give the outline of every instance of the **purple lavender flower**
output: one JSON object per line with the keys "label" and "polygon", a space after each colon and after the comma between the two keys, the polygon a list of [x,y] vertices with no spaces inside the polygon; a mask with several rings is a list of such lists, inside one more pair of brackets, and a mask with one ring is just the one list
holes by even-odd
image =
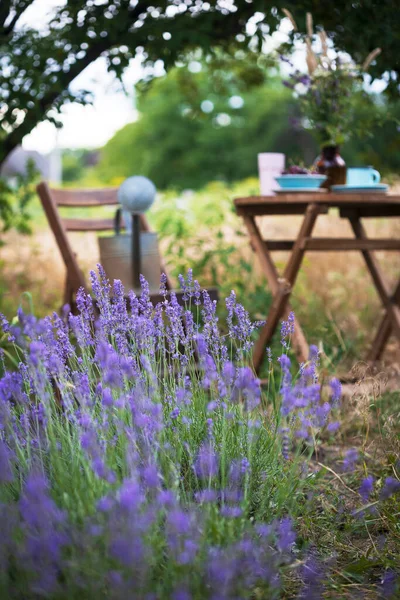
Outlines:
{"label": "purple lavender flower", "polygon": [[219,470],[219,460],[217,455],[210,442],[205,442],[207,443],[203,443],[199,450],[196,460],[194,464],[194,469],[196,474],[199,479],[203,480],[207,480],[214,477],[218,474]]}
{"label": "purple lavender flower", "polygon": [[232,394],[232,401],[237,402],[241,399],[243,399],[246,410],[251,411],[259,405],[261,396],[260,383],[252,371],[249,367],[240,367],[237,371]]}
{"label": "purple lavender flower", "polygon": [[181,587],[177,589],[176,588],[172,595],[172,600],[192,600],[192,596],[186,587]]}
{"label": "purple lavender flower", "polygon": [[192,295],[193,279],[192,271],[193,270],[189,269],[187,277],[187,280],[183,275],[179,274],[178,278],[180,285],[180,286],[183,292],[183,299],[185,302],[189,300],[190,299]]}
{"label": "purple lavender flower", "polygon": [[342,392],[342,386],[340,381],[336,378],[335,378],[330,381],[331,394],[331,400],[334,407],[336,407],[338,404],[340,400]]}
{"label": "purple lavender flower", "polygon": [[13,472],[11,464],[11,458],[14,456],[10,449],[4,441],[0,439],[0,483],[10,483],[14,480]]}
{"label": "purple lavender flower", "polygon": [[296,539],[296,535],[292,528],[292,520],[287,517],[282,519],[278,527],[278,536],[277,543],[278,549],[282,552],[286,552],[290,550]]}
{"label": "purple lavender flower", "polygon": [[24,536],[24,542],[21,559],[30,567],[35,574],[32,591],[48,594],[55,592],[59,573],[62,566],[62,549],[68,540],[64,527],[66,519],[65,514],[59,510],[50,496],[46,479],[41,474],[31,473],[28,477],[19,504]]}
{"label": "purple lavender flower", "polygon": [[358,461],[359,455],[358,451],[356,449],[352,448],[346,452],[343,464],[345,471],[352,471],[354,468],[357,461]]}
{"label": "purple lavender flower", "polygon": [[281,341],[284,347],[288,347],[288,338],[289,338],[294,334],[295,322],[295,317],[294,312],[290,312],[287,321],[282,321],[281,326]]}
{"label": "purple lavender flower", "polygon": [[248,313],[241,304],[237,303],[235,291],[231,291],[230,295],[226,300],[226,305],[228,312],[227,320],[229,335],[233,339],[241,343],[239,355],[243,352],[249,351],[252,345],[250,338],[256,326],[251,321]]}
{"label": "purple lavender flower", "polygon": [[142,469],[142,476],[145,489],[152,489],[157,488],[160,484],[160,478],[157,467],[153,464],[149,464]]}
{"label": "purple lavender flower", "polygon": [[382,489],[380,494],[380,498],[381,500],[385,500],[389,498],[393,495],[399,492],[400,492],[400,481],[392,477],[387,477],[384,482],[384,485]]}
{"label": "purple lavender flower", "polygon": [[380,588],[381,593],[381,597],[386,600],[386,599],[395,598],[394,594],[398,591],[398,582],[399,578],[397,573],[393,569],[389,569],[385,571],[385,572],[382,578]]}
{"label": "purple lavender flower", "polygon": [[360,485],[359,492],[364,503],[368,502],[369,498],[373,491],[374,483],[374,478],[371,476],[367,476],[367,477],[363,479]]}
{"label": "purple lavender flower", "polygon": [[167,285],[167,275],[164,273],[162,273],[160,277],[160,293],[164,295],[166,294],[167,290],[166,283]]}
{"label": "purple lavender flower", "polygon": [[212,503],[216,501],[218,497],[218,493],[214,490],[208,489],[206,489],[195,493],[195,499],[199,504],[208,503]]}
{"label": "purple lavender flower", "polygon": [[324,587],[323,584],[323,571],[315,556],[310,554],[301,570],[301,573],[303,581],[303,590],[302,588],[299,598],[306,600],[320,600],[323,596]]}
{"label": "purple lavender flower", "polygon": [[329,432],[333,433],[337,431],[340,427],[340,422],[338,421],[334,422],[332,422],[328,424],[327,428]]}
{"label": "purple lavender flower", "polygon": [[242,516],[243,512],[243,510],[238,506],[232,506],[224,505],[221,509],[221,515],[228,518],[238,518]]}

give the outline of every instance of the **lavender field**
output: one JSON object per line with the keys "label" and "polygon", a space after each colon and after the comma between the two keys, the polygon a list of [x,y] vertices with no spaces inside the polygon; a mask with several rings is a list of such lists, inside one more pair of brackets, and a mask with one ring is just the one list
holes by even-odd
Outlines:
{"label": "lavender field", "polygon": [[[64,313],[39,320],[19,310],[17,322],[1,324],[14,353],[12,368],[6,369],[0,383],[0,529],[0,598],[113,598],[164,599],[315,598],[376,597],[397,598],[398,499],[397,463],[383,467],[360,449],[348,448],[335,468],[321,464],[324,449],[336,443],[341,430],[341,383],[333,378],[322,387],[318,380],[319,350],[311,346],[309,361],[297,370],[289,359],[293,319],[281,324],[282,354],[274,358],[268,351],[269,381],[262,387],[252,371],[250,356],[253,335],[257,328],[232,292],[226,301],[226,334],[221,334],[215,305],[190,274],[180,278],[186,301],[182,308],[173,296],[153,308],[144,279],[141,299],[130,293],[128,312],[121,283],[116,280],[111,288],[100,266],[98,275],[91,273],[92,287],[100,315],[95,315],[91,297],[82,292],[78,298],[79,316]],[[344,548],[343,535],[359,548]],[[4,367],[10,360],[8,350],[2,357]],[[328,529],[331,542],[317,530]]]}

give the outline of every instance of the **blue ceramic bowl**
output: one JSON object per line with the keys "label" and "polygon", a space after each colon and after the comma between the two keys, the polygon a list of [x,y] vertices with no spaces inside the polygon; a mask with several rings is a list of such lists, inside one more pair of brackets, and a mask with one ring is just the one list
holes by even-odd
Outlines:
{"label": "blue ceramic bowl", "polygon": [[274,178],[283,190],[288,188],[293,189],[295,188],[300,190],[303,189],[318,189],[321,185],[327,178],[325,175],[313,174],[303,174],[297,175],[286,174]]}

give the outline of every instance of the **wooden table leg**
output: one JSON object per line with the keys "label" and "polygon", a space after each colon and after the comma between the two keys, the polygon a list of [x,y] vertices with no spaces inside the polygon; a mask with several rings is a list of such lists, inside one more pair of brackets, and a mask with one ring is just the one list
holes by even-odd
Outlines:
{"label": "wooden table leg", "polygon": [[[390,318],[386,312],[378,327],[376,335],[372,343],[368,356],[368,361],[374,362],[380,359],[382,355],[386,345],[392,332],[392,328]],[[396,287],[393,295],[393,299],[396,304],[400,304],[400,280]]]}
{"label": "wooden table leg", "polygon": [[[270,309],[266,323],[261,330],[258,338],[254,346],[253,355],[253,363],[256,370],[258,372],[264,357],[266,348],[272,338],[278,324],[282,316],[282,307],[286,304],[291,291],[290,286],[284,282],[280,283],[277,291],[274,297],[272,305]],[[308,356],[307,357],[303,360],[307,360]]]}
{"label": "wooden table leg", "polygon": [[[292,252],[284,272],[283,280],[279,280],[276,276],[276,270],[270,268],[273,264],[266,246],[260,236],[253,235],[253,242],[259,244],[258,236],[262,242],[262,249],[255,245],[259,257],[263,257],[263,262],[266,274],[275,282],[276,288],[274,300],[269,314],[267,318],[267,322],[262,329],[258,340],[254,348],[253,359],[254,366],[257,372],[258,372],[261,365],[265,349],[272,338],[279,321],[288,310],[288,301],[300,267],[304,254],[304,240],[311,235],[314,226],[320,210],[317,204],[310,204],[307,208],[305,214],[298,236],[294,244]],[[303,360],[307,360],[308,356],[304,356]]]}
{"label": "wooden table leg", "polygon": [[[377,335],[378,349],[372,353],[378,357],[382,352],[389,337],[392,328],[400,340],[400,307],[396,304],[397,298],[391,298],[391,292],[380,267],[374,255],[369,250],[361,250],[368,269],[370,272],[378,293],[386,310],[386,314]],[[355,235],[359,239],[368,239],[365,230],[359,219],[353,218],[349,220]],[[394,297],[400,292],[397,287]]]}
{"label": "wooden table leg", "polygon": [[[267,245],[261,235],[254,218],[250,216],[244,216],[243,219],[249,234],[250,239],[261,264],[261,267],[266,277],[273,296],[277,295],[280,289],[279,276]],[[305,362],[308,358],[309,350],[307,341],[298,320],[295,317],[293,340],[293,344],[296,355],[299,362]],[[288,301],[282,316],[286,320],[293,309]],[[255,347],[255,352],[258,358],[259,351],[256,352],[257,343]],[[265,346],[261,352],[263,353]]]}
{"label": "wooden table leg", "polygon": [[283,277],[293,286],[296,280],[299,270],[305,251],[305,239],[310,237],[320,210],[320,207],[316,204],[310,204],[306,210],[305,216],[288,262],[284,271]]}

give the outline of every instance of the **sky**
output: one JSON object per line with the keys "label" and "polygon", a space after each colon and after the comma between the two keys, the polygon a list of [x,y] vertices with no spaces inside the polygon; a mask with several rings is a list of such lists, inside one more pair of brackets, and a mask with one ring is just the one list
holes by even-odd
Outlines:
{"label": "sky", "polygon": [[124,85],[128,93],[124,92],[121,85],[106,69],[105,60],[100,58],[90,65],[72,84],[71,89],[85,88],[93,92],[94,98],[93,104],[84,106],[77,103],[71,103],[63,106],[61,119],[64,128],[58,130],[49,122],[40,123],[23,141],[24,148],[37,150],[42,153],[47,153],[57,146],[63,148],[95,148],[103,146],[112,136],[116,131],[137,118],[137,112],[134,107],[134,83],[139,80],[142,70],[140,64],[133,60],[124,75]]}
{"label": "sky", "polygon": [[[58,130],[49,122],[40,123],[23,141],[23,147],[30,150],[36,150],[44,154],[50,153],[54,148],[97,148],[102,146],[124,125],[137,119],[134,97],[134,85],[142,76],[143,70],[139,60],[133,59],[123,75],[124,88],[107,69],[105,59],[99,58],[85,69],[71,84],[71,90],[83,88],[93,92],[94,104],[83,106],[77,103],[71,103],[63,106],[61,119],[64,128]],[[42,28],[48,20],[48,15],[56,6],[60,6],[65,0],[36,0],[25,12],[19,23]],[[287,39],[287,33],[291,27],[289,20],[283,19],[280,30],[274,33],[266,44],[267,49],[277,45]],[[303,50],[299,50],[294,62],[301,70],[305,63]],[[379,91],[383,88],[377,81],[373,91]],[[156,74],[161,75],[162,71]]]}

